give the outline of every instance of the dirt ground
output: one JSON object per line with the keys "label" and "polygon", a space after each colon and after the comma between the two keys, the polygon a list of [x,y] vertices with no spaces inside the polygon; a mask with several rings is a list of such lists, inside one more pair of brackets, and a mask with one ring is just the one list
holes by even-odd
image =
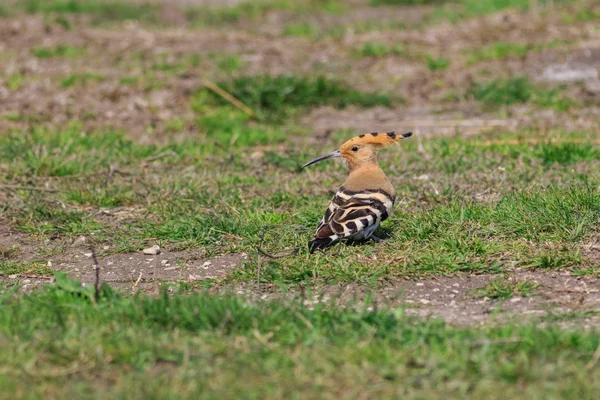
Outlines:
{"label": "dirt ground", "polygon": [[[455,325],[481,325],[489,322],[547,317],[554,315],[579,315],[576,322],[579,326],[592,327],[600,323],[600,278],[574,276],[568,271],[547,271],[515,269],[504,272],[510,279],[531,281],[539,285],[533,296],[515,296],[508,299],[497,300],[473,296],[473,290],[484,287],[491,281],[498,278],[498,274],[471,274],[463,273],[453,276],[441,276],[417,280],[394,279],[386,281],[376,288],[368,288],[355,284],[342,284],[331,286],[318,286],[302,291],[296,288],[283,293],[274,285],[254,282],[242,283],[218,283],[231,271],[242,266],[245,260],[258,254],[228,254],[210,257],[204,249],[176,251],[162,249],[159,255],[147,255],[143,253],[110,254],[100,258],[99,264],[101,281],[131,294],[139,292],[158,293],[162,286],[176,288],[173,282],[201,283],[206,280],[217,282],[209,289],[213,294],[233,292],[255,301],[285,298],[302,298],[307,307],[318,302],[333,303],[343,306],[366,301],[374,307],[402,307],[409,316],[441,318]],[[92,286],[96,279],[96,271],[91,248],[85,238],[79,238],[72,243],[63,245],[57,253],[43,259],[54,269],[65,271],[70,276]],[[36,254],[52,252],[56,244],[47,243],[40,248],[37,242],[3,224],[0,230],[0,247],[20,246],[24,260],[32,261],[41,258]],[[27,291],[51,282],[53,277],[19,274],[0,278],[7,284],[19,282],[23,291]],[[591,252],[600,253],[600,244],[596,243],[589,246]],[[569,326],[568,318],[564,323]]]}

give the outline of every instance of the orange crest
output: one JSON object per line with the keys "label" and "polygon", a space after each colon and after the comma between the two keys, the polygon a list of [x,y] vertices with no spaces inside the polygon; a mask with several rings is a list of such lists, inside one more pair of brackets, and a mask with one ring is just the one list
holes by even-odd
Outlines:
{"label": "orange crest", "polygon": [[358,136],[351,139],[342,145],[340,149],[343,152],[348,149],[355,145],[368,144],[380,146],[384,147],[403,139],[407,138],[412,136],[412,132],[405,133],[399,135],[394,132],[373,132],[366,134],[362,134]]}

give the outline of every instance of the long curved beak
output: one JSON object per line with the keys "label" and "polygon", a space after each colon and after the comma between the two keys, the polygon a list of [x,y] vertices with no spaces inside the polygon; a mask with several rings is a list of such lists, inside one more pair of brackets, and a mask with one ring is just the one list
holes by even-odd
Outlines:
{"label": "long curved beak", "polygon": [[313,159],[301,167],[304,168],[310,165],[321,161],[330,158],[334,158],[341,157],[341,153],[339,150],[332,152]]}

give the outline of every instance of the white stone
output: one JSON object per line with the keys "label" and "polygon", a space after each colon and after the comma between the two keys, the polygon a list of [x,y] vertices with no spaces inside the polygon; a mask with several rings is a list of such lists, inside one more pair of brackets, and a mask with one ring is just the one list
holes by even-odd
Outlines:
{"label": "white stone", "polygon": [[143,254],[148,255],[156,255],[160,254],[161,250],[159,246],[158,245],[154,245],[153,247],[147,248],[143,250]]}

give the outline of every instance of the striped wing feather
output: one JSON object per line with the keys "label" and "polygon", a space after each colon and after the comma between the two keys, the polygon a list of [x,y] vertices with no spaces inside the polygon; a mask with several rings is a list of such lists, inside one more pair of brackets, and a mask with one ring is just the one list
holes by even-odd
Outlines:
{"label": "striped wing feather", "polygon": [[[319,248],[326,247],[340,240],[360,236],[360,232],[388,218],[388,207],[385,205],[391,206],[394,200],[386,193],[379,191],[367,191],[358,193],[344,192],[342,187],[330,204],[319,224],[314,238],[309,243],[309,248],[311,252]],[[374,229],[370,229],[364,238],[368,238]]]}

